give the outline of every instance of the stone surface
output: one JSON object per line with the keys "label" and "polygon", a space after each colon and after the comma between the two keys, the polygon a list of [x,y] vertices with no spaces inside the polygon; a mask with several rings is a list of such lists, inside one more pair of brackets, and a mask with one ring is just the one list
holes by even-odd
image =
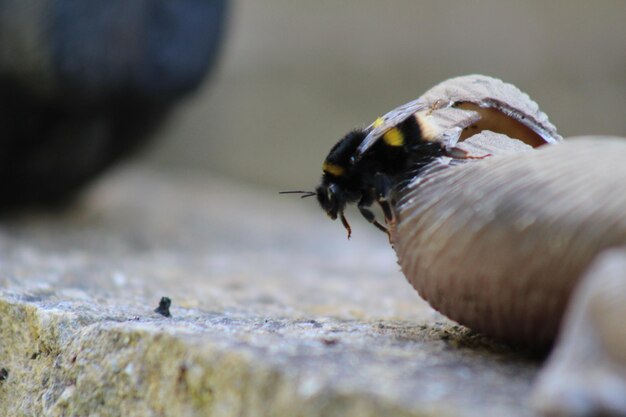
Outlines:
{"label": "stone surface", "polygon": [[[358,213],[347,213],[355,228],[350,242],[340,224],[328,221],[313,201],[279,196],[273,191],[251,190],[227,181],[166,177],[133,167],[109,177],[73,207],[53,214],[29,213],[2,219],[0,230],[0,415],[97,416],[430,416],[531,416],[527,401],[539,362],[528,354],[489,341],[442,317],[420,300],[400,272],[385,236],[370,226],[357,221]],[[153,312],[164,295],[172,299],[171,319]]]}

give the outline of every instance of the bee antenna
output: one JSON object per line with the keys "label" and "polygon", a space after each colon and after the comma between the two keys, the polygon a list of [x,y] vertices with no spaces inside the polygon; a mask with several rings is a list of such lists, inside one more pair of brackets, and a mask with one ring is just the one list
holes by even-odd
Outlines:
{"label": "bee antenna", "polygon": [[301,198],[311,197],[312,196],[316,195],[316,192],[312,191],[305,191],[295,190],[291,190],[289,191],[282,191],[278,193],[281,194],[302,194]]}

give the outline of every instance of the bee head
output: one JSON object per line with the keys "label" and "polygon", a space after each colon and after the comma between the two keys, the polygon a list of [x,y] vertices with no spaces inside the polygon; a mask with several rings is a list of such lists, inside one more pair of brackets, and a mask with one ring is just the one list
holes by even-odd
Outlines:
{"label": "bee head", "polygon": [[319,203],[322,208],[331,219],[335,220],[337,217],[339,212],[343,211],[345,204],[341,187],[335,183],[323,181],[317,188],[315,192]]}
{"label": "bee head", "polygon": [[322,179],[321,184],[313,191],[303,191],[297,190],[280,192],[280,194],[300,194],[302,198],[316,196],[319,203],[322,208],[333,221],[339,217],[344,227],[348,233],[348,239],[351,235],[351,228],[343,212],[345,206],[347,202],[352,201],[353,195],[342,188],[341,186],[325,175]]}

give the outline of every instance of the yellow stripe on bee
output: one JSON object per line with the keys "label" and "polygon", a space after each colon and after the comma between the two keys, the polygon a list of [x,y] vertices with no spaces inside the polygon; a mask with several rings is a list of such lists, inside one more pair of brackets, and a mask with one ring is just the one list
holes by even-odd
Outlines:
{"label": "yellow stripe on bee", "polygon": [[340,166],[331,163],[325,162],[324,161],[322,168],[322,169],[324,173],[328,173],[337,177],[338,177],[342,176],[345,172],[344,168]]}
{"label": "yellow stripe on bee", "polygon": [[398,147],[404,145],[404,137],[402,133],[399,129],[394,127],[389,130],[383,135],[383,139],[386,144],[393,147]]}
{"label": "yellow stripe on bee", "polygon": [[373,128],[376,128],[382,125],[384,122],[383,118],[379,117],[374,121],[373,126]]}

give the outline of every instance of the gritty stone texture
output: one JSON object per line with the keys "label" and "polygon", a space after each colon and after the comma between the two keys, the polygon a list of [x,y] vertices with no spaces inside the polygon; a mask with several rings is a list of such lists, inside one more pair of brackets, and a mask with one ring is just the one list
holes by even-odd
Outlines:
{"label": "gritty stone texture", "polygon": [[[347,242],[342,225],[328,221],[313,201],[279,196],[273,191],[250,190],[226,181],[167,177],[133,168],[108,178],[72,208],[52,214],[30,213],[3,219],[0,231],[0,415],[13,416],[382,416],[532,416],[526,402],[539,364],[530,355],[490,341],[442,317],[423,302],[403,278],[384,234],[358,221],[356,213],[347,213],[355,224],[353,238]],[[163,295],[172,299],[170,319],[153,311]]]}

